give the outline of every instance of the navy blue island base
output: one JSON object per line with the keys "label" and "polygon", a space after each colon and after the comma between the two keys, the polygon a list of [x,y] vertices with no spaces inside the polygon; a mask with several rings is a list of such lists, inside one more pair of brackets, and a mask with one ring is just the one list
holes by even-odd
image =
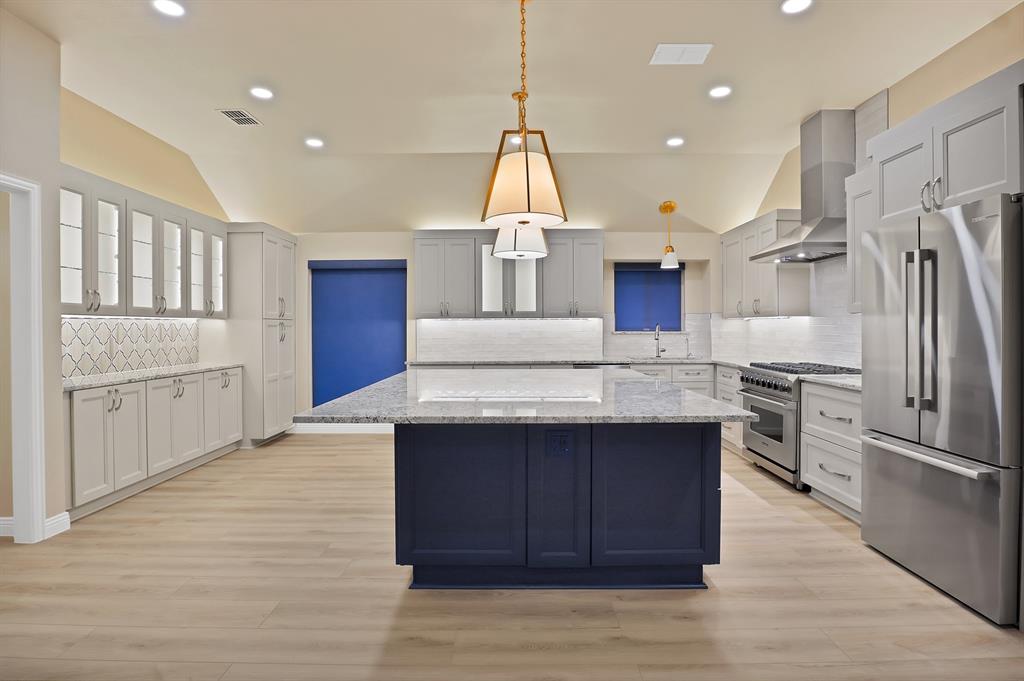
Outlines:
{"label": "navy blue island base", "polygon": [[704,423],[468,424],[399,424],[395,430],[397,564],[414,566],[411,588],[704,588],[702,565],[719,563],[721,501],[720,478],[720,422]]}

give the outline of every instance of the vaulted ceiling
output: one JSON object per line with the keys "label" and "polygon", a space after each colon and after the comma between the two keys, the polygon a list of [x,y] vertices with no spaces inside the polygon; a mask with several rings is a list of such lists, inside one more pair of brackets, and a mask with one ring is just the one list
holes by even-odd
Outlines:
{"label": "vaulted ceiling", "polygon": [[[220,0],[181,0],[189,12],[177,20],[154,13],[148,2],[115,0],[6,0],[4,6],[61,41],[63,85],[189,153],[232,220],[264,220],[295,232],[396,230],[477,225],[499,131],[515,124],[515,109],[509,94],[518,86],[518,3],[514,0],[310,0],[231,2]],[[529,123],[548,133],[572,226],[644,231],[662,227],[656,204],[670,197],[680,203],[682,229],[723,231],[753,216],[785,153],[797,144],[800,119],[820,108],[850,108],[903,77],[1016,4],[1018,0],[819,0],[805,15],[783,16],[777,0],[534,0],[528,5]],[[715,44],[704,66],[649,66],[648,61],[657,42],[707,42]],[[215,110],[235,107],[248,110],[264,124],[253,128],[236,127]],[[707,88],[722,81],[734,86],[734,96],[720,102],[707,98]],[[271,86],[277,96],[269,102],[254,101],[246,91],[255,84]],[[326,139],[324,150],[306,150],[301,140],[311,133]],[[682,149],[667,149],[664,139],[677,133],[687,140]]]}

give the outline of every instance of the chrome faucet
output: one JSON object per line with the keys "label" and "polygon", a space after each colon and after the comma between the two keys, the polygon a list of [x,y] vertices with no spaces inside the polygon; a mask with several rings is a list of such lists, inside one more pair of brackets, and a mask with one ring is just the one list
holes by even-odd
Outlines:
{"label": "chrome faucet", "polygon": [[656,348],[656,358],[661,358],[662,354],[662,348],[660,342],[660,337],[661,327],[659,322],[655,328],[654,337]]}

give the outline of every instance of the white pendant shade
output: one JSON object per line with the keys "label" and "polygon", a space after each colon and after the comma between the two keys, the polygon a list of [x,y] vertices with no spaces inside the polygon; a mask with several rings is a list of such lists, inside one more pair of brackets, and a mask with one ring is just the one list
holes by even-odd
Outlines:
{"label": "white pendant shade", "polygon": [[484,223],[492,227],[501,228],[545,228],[557,226],[566,220],[551,164],[546,154],[534,151],[518,151],[501,155],[494,173],[492,188],[484,212]]}
{"label": "white pendant shade", "polygon": [[495,257],[507,259],[533,259],[542,258],[548,255],[546,239],[542,230],[538,228],[531,228],[501,227],[498,231],[492,253]]}
{"label": "white pendant shade", "polygon": [[675,251],[665,252],[661,262],[661,269],[679,269],[679,263]]}

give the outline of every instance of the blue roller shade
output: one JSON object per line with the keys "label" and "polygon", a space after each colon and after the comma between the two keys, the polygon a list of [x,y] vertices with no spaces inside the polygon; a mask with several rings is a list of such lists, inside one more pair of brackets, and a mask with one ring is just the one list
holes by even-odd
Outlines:
{"label": "blue roller shade", "polygon": [[682,266],[677,270],[661,270],[659,263],[614,263],[614,298],[616,331],[652,331],[659,322],[663,331],[681,331],[682,287]]}

